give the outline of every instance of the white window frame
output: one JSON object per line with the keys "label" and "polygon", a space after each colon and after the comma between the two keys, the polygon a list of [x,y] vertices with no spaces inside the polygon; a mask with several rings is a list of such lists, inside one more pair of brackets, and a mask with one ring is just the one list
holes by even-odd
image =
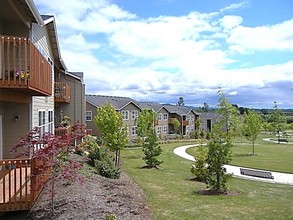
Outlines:
{"label": "white window frame", "polygon": [[165,125],[163,127],[163,133],[166,133],[164,134],[168,133],[168,127],[169,126]]}
{"label": "white window frame", "polygon": [[158,121],[162,121],[162,113],[158,113],[158,117],[157,115]]}
{"label": "white window frame", "polygon": [[166,121],[168,120],[168,113],[163,113],[163,120]]}
{"label": "white window frame", "polygon": [[157,134],[161,134],[162,132],[162,126],[157,126],[156,132]]}
{"label": "white window frame", "polygon": [[39,126],[38,126],[40,130],[40,132],[39,130],[40,137],[44,137],[43,136],[46,130],[46,111],[44,110],[39,110],[38,112],[38,116]]}
{"label": "white window frame", "polygon": [[132,120],[134,120],[138,118],[138,110],[132,110],[131,115]]}
{"label": "white window frame", "polygon": [[53,134],[54,132],[54,114],[53,110],[49,110],[48,113],[48,129],[49,133]]}
{"label": "white window frame", "polygon": [[88,121],[92,121],[92,111],[86,111],[85,116],[86,117],[85,120]]}
{"label": "white window frame", "polygon": [[137,136],[137,126],[132,126],[131,129],[131,136]]}
{"label": "white window frame", "polygon": [[129,111],[127,110],[122,110],[121,113],[124,121],[125,120],[129,120]]}
{"label": "white window frame", "polygon": [[187,134],[190,133],[190,126],[186,126],[186,132]]}

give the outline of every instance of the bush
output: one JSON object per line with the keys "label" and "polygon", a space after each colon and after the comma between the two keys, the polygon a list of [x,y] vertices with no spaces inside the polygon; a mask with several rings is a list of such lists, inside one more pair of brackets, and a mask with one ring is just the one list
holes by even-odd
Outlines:
{"label": "bush", "polygon": [[118,179],[120,176],[120,169],[114,165],[114,158],[111,154],[111,152],[105,148],[101,147],[99,147],[90,153],[89,158],[91,159],[90,163],[95,167],[100,175],[109,178],[114,179]]}
{"label": "bush", "polygon": [[202,138],[202,140],[205,136],[205,132],[202,130],[200,133],[200,138]]}
{"label": "bush", "polygon": [[206,133],[206,139],[209,140],[211,139],[211,134],[208,130]]}
{"label": "bush", "polygon": [[195,179],[199,181],[206,181],[206,174],[207,172],[206,165],[207,151],[201,144],[197,149],[194,157],[196,161],[195,162],[191,169],[191,172],[195,175]]}

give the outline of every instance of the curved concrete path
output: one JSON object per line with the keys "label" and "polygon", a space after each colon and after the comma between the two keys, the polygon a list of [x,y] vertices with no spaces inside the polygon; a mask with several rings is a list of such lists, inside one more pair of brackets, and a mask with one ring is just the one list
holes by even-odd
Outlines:
{"label": "curved concrete path", "polygon": [[[286,184],[293,185],[293,174],[281,173],[277,172],[267,171],[265,172],[271,172],[274,179],[269,179],[254,177],[240,174],[240,168],[248,169],[252,170],[256,170],[256,169],[247,168],[243,167],[228,165],[223,165],[226,169],[227,173],[229,173],[236,177],[241,178],[259,181],[274,183]],[[193,156],[186,153],[187,148],[199,146],[199,144],[194,144],[192,145],[187,145],[176,148],[173,150],[174,154],[191,161],[195,161],[194,157]],[[259,171],[266,171],[264,170],[257,170]]]}

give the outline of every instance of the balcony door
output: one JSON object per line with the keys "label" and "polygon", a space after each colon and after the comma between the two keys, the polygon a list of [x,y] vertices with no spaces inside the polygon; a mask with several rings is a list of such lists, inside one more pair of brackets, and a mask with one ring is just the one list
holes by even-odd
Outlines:
{"label": "balcony door", "polygon": [[3,133],[2,126],[2,115],[0,115],[0,159],[2,159],[2,155],[3,149],[2,147],[3,143],[3,138],[2,131]]}

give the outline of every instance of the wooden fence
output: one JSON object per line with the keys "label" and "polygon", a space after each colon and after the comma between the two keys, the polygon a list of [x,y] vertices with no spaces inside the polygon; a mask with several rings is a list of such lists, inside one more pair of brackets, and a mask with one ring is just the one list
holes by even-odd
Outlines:
{"label": "wooden fence", "polygon": [[23,210],[29,210],[32,206],[38,197],[44,185],[48,179],[51,170],[49,169],[42,173],[42,175],[32,175],[34,172],[42,162],[36,158],[32,159],[16,159],[0,160],[0,212],[12,211]]}

